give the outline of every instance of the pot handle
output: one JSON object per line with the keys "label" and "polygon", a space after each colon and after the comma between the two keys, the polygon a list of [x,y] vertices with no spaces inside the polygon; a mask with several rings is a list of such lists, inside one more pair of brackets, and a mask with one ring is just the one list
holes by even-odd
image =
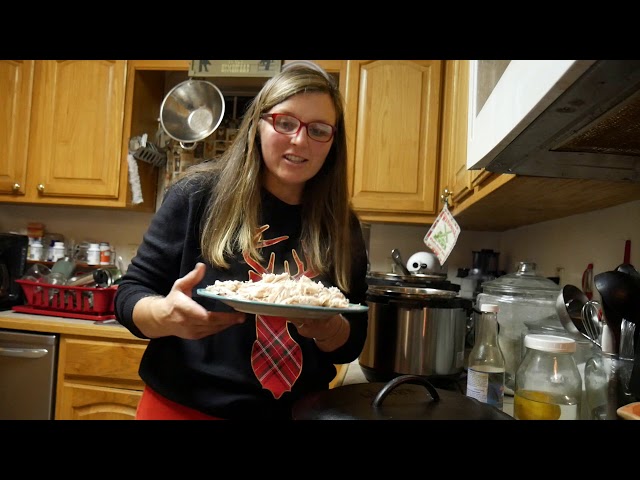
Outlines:
{"label": "pot handle", "polygon": [[424,386],[428,391],[434,401],[438,402],[440,398],[438,393],[434,386],[424,377],[416,375],[402,375],[393,379],[383,386],[372,402],[372,406],[376,408],[380,407],[387,395],[394,389],[400,385],[406,383],[410,383]]}

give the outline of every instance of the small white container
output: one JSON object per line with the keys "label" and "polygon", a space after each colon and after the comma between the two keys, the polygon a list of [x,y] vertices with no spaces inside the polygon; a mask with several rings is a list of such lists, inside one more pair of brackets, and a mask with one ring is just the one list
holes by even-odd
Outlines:
{"label": "small white container", "polygon": [[100,256],[100,265],[110,265],[111,263],[111,250],[110,246],[108,242],[102,242],[99,244]]}
{"label": "small white container", "polygon": [[44,249],[42,244],[40,240],[38,239],[34,240],[30,247],[30,255],[29,259],[31,260],[38,261],[42,261],[43,259]]}
{"label": "small white container", "polygon": [[65,247],[64,242],[55,242],[53,248],[52,261],[55,262],[65,257]]}
{"label": "small white container", "polygon": [[90,243],[87,252],[87,265],[100,265],[100,248],[98,243]]}

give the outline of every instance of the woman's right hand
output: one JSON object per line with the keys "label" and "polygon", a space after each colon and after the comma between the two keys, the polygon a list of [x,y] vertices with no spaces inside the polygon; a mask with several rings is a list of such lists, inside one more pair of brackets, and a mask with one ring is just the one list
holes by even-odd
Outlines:
{"label": "woman's right hand", "polygon": [[133,315],[134,322],[143,334],[150,338],[155,338],[172,335],[186,339],[200,339],[220,332],[233,325],[244,323],[246,314],[239,312],[210,312],[192,299],[191,293],[204,276],[206,266],[202,263],[197,263],[194,269],[183,277],[175,281],[171,290],[166,297],[158,296],[145,297],[138,301],[134,308]]}

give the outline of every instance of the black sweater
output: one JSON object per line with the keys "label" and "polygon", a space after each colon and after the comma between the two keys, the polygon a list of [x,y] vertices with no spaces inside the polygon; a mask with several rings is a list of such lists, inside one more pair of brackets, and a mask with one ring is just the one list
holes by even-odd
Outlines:
{"label": "black sweater", "polygon": [[[289,324],[290,335],[300,344],[304,360],[302,373],[290,391],[277,400],[260,385],[251,367],[251,348],[256,337],[255,316],[247,314],[245,323],[231,327],[217,334],[198,340],[186,340],[173,336],[151,339],[140,364],[139,373],[144,382],[166,398],[214,416],[231,419],[287,419],[291,417],[291,409],[296,400],[310,392],[327,389],[336,372],[334,364],[349,363],[357,358],[364,344],[367,330],[367,313],[345,315],[351,326],[351,334],[346,344],[333,352],[321,352],[313,340],[300,336],[293,325]],[[239,253],[232,262],[229,270],[214,268],[202,258],[200,246],[200,225],[209,192],[196,183],[180,181],[170,188],[160,208],[153,218],[136,255],[119,285],[115,299],[116,319],[137,337],[146,338],[133,322],[132,313],[137,300],[149,295],[167,295],[175,280],[190,272],[198,261],[207,264],[205,278],[193,289],[193,299],[211,311],[230,311],[229,307],[220,302],[197,295],[196,290],[212,284],[217,280],[248,280],[250,268]],[[270,226],[261,236],[266,239],[287,235],[289,239],[262,249],[265,268],[272,251],[277,255],[273,273],[283,272],[283,260],[288,260],[291,275],[298,273],[290,251],[294,248],[304,263],[305,258],[298,244],[301,225],[301,207],[286,204],[262,189],[262,224]],[[352,218],[353,244],[347,247],[352,253],[351,291],[345,294],[351,303],[365,303],[367,256],[359,223],[354,214]],[[313,281],[321,281],[326,287],[334,284],[328,279],[316,276]]]}

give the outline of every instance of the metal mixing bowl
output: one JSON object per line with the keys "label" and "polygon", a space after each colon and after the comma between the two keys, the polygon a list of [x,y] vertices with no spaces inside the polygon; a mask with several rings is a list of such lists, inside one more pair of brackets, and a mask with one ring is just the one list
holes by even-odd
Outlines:
{"label": "metal mixing bowl", "polygon": [[160,121],[163,128],[170,137],[182,143],[193,143],[205,139],[215,131],[221,123],[225,110],[225,104],[222,92],[213,84],[207,81],[189,79],[173,87],[166,96],[162,103],[160,111]]}

